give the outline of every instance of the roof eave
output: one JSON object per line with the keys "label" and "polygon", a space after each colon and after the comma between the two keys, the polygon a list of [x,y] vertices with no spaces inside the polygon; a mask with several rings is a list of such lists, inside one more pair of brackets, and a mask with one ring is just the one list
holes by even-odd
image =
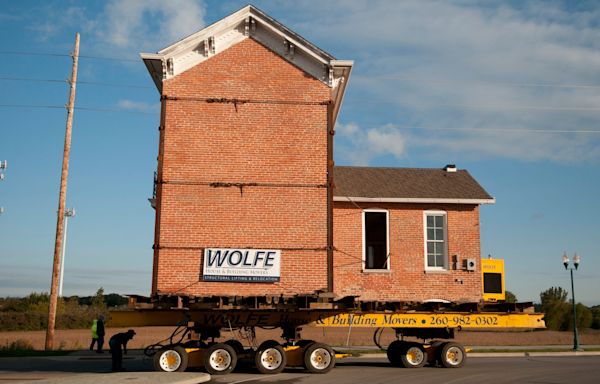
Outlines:
{"label": "roof eave", "polygon": [[165,56],[160,54],[150,53],[140,53],[140,56],[144,63],[149,73],[159,92],[162,93],[162,84],[164,77],[164,70],[163,68]]}
{"label": "roof eave", "polygon": [[436,204],[453,204],[472,205],[495,204],[497,199],[493,198],[478,198],[474,199],[468,198],[403,198],[381,197],[358,197],[338,196],[334,196],[333,201],[362,203],[366,202],[387,203],[413,203]]}
{"label": "roof eave", "polygon": [[340,111],[346,89],[352,69],[354,62],[351,60],[331,60],[330,65],[333,71],[334,75],[338,72],[337,76],[334,76],[339,78],[338,85],[332,88],[333,112],[333,122],[334,126]]}

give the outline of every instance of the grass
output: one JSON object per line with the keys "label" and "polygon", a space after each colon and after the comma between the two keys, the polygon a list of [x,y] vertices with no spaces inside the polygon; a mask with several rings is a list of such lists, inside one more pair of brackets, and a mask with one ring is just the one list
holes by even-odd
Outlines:
{"label": "grass", "polygon": [[23,350],[15,349],[7,350],[9,349],[0,349],[0,358],[5,357],[39,357],[58,356],[62,356],[67,355],[73,351],[61,350],[53,350],[49,351],[37,350],[31,350],[27,349]]}
{"label": "grass", "polygon": [[11,343],[0,347],[0,357],[25,357],[48,356],[60,356],[65,355],[71,352],[63,349],[61,343],[61,348],[57,350],[46,351],[40,350],[35,350],[32,345],[30,341],[23,339],[18,339]]}

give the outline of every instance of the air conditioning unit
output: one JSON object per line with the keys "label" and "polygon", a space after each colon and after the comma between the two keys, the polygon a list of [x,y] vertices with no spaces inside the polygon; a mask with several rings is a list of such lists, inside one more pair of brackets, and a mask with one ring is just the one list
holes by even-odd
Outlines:
{"label": "air conditioning unit", "polygon": [[475,271],[476,269],[477,264],[476,263],[476,259],[470,258],[468,259],[466,259],[466,264],[465,269],[468,271]]}

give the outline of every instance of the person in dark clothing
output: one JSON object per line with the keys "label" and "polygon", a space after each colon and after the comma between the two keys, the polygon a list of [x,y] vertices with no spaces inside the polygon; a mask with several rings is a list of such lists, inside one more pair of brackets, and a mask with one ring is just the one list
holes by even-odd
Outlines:
{"label": "person in dark clothing", "polygon": [[98,347],[97,348],[97,353],[103,353],[103,349],[105,333],[104,320],[104,316],[99,314],[96,326],[96,331]]}
{"label": "person in dark clothing", "polygon": [[131,329],[126,332],[114,334],[110,339],[109,342],[110,351],[112,355],[112,371],[115,372],[120,371],[124,371],[124,368],[122,366],[123,354],[127,355],[127,345],[128,341],[132,339],[135,334],[136,334],[134,330]]}

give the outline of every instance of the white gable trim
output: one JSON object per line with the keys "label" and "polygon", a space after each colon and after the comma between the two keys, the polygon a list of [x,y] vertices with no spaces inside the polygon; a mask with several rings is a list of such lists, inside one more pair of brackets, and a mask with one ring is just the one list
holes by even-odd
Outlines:
{"label": "white gable trim", "polygon": [[252,38],[269,48],[283,58],[330,87],[333,104],[334,123],[336,121],[351,71],[353,62],[348,60],[337,60],[332,56],[314,45],[255,7],[248,5],[240,10],[185,38],[155,53],[144,53],[140,54],[158,89],[162,93],[162,81],[175,77],[215,55],[248,38]]}

